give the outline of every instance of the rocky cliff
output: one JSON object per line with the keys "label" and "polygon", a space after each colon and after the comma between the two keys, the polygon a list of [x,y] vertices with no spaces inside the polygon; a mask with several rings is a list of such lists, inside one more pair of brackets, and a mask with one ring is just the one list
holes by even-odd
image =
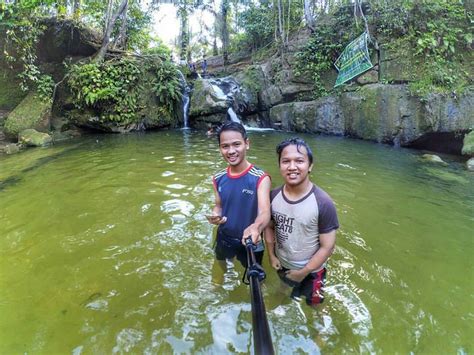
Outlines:
{"label": "rocky cliff", "polygon": [[[284,56],[276,54],[259,63],[251,64],[247,59],[245,67],[236,63],[226,69],[232,74],[220,79],[220,84],[213,79],[197,79],[192,96],[190,114],[192,126],[201,127],[228,119],[227,110],[232,107],[246,125],[267,126],[288,131],[344,135],[399,146],[412,147],[461,155],[463,136],[474,128],[474,92],[470,89],[461,94],[430,94],[424,97],[413,95],[407,86],[416,76],[408,58],[383,46],[373,56],[374,68],[358,77],[338,92],[313,100],[314,85],[310,79],[296,75],[294,66],[295,54],[307,38],[308,32],[302,32],[294,36],[288,51]],[[322,83],[328,90],[333,86],[337,75],[336,70],[329,70],[323,77]],[[228,86],[232,83],[233,90],[220,98],[214,94],[216,86]],[[209,60],[210,71],[219,72],[224,71],[217,61]]]}

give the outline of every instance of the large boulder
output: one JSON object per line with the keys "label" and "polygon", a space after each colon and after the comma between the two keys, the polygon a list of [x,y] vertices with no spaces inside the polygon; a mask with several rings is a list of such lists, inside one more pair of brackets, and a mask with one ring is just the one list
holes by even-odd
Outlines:
{"label": "large boulder", "polygon": [[469,130],[474,128],[474,91],[470,90],[459,96],[436,94],[430,94],[426,99],[424,105],[424,115],[428,121],[432,123],[433,131],[440,132],[459,132]]}
{"label": "large boulder", "polygon": [[397,140],[403,143],[417,137],[420,130],[429,129],[429,123],[424,122],[420,114],[421,108],[418,101],[409,99],[409,94],[405,85],[394,85],[372,84],[363,87],[358,91],[343,93],[340,98],[340,102],[345,120],[345,130],[346,134],[352,136],[368,140],[387,143],[392,143]]}
{"label": "large boulder", "polygon": [[232,104],[232,95],[228,95],[233,91],[236,91],[238,84],[234,79],[229,77],[230,78],[214,79],[199,79],[195,81],[191,98],[189,117],[206,116],[218,113],[225,113]]}
{"label": "large boulder", "polygon": [[405,146],[410,146],[428,134],[438,133],[461,132],[469,130],[474,126],[473,105],[474,96],[469,92],[457,98],[439,94],[433,94],[423,101],[418,97],[411,95],[406,85],[371,84],[363,87],[357,91],[343,93],[340,98],[341,106],[344,114],[346,134],[368,140]]}
{"label": "large boulder", "polygon": [[296,102],[277,105],[270,109],[270,117],[275,126],[287,130],[300,132],[321,133],[340,135],[344,134],[344,122],[341,108],[337,100],[333,97],[329,97],[319,99],[314,101]]}
{"label": "large boulder", "polygon": [[50,120],[51,116],[51,102],[43,100],[37,94],[30,92],[14,110],[8,114],[4,127],[5,134],[10,137],[15,137],[22,131],[29,128],[33,128],[39,131],[44,132],[49,131]]}
{"label": "large boulder", "polygon": [[259,99],[259,93],[267,86],[264,73],[261,66],[256,65],[254,66],[250,66],[243,71],[235,74],[235,78],[238,83],[240,83],[240,90],[236,93],[234,102],[237,103],[237,107],[233,106],[238,114],[245,115],[252,115],[260,110]]}
{"label": "large boulder", "polygon": [[61,63],[67,58],[82,58],[92,56],[100,48],[101,42],[101,38],[99,34],[88,28],[81,25],[81,24],[68,19],[64,20],[59,20],[55,18],[42,20],[46,28],[40,37],[37,47],[37,55],[40,62],[47,63]]}

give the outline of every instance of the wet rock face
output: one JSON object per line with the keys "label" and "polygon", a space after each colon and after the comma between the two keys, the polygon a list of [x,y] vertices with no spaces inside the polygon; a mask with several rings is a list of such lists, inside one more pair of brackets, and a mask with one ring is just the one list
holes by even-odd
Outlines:
{"label": "wet rock face", "polygon": [[44,33],[40,38],[37,48],[37,54],[39,61],[51,63],[62,63],[66,57],[88,57],[94,54],[100,46],[100,40],[98,35],[89,29],[84,28],[79,26],[70,20],[64,20],[48,19],[44,21],[47,27]]}

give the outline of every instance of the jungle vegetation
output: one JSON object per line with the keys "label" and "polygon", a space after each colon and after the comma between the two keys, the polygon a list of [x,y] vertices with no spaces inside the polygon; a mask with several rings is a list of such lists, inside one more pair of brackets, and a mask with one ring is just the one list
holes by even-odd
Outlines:
{"label": "jungle vegetation", "polygon": [[[473,7],[468,1],[448,0],[255,0],[248,1],[230,0],[159,0],[148,1],[131,0],[0,0],[0,30],[5,40],[1,41],[3,61],[21,68],[22,89],[27,90],[34,89],[47,100],[51,100],[57,83],[48,75],[41,72],[38,66],[35,45],[45,29],[44,18],[68,19],[96,31],[101,39],[97,52],[93,57],[68,66],[66,77],[74,91],[78,105],[89,106],[116,100],[118,94],[130,93],[130,102],[116,102],[118,109],[102,118],[118,121],[133,121],[136,108],[134,104],[140,85],[134,85],[145,69],[159,73],[153,84],[165,111],[171,111],[180,94],[180,82],[176,66],[170,60],[171,49],[151,35],[152,16],[162,3],[174,3],[180,27],[175,49],[182,61],[214,55],[222,56],[224,65],[228,64],[231,56],[240,53],[250,53],[257,59],[273,54],[284,56],[294,33],[305,28],[311,33],[308,42],[296,56],[295,68],[299,74],[308,74],[313,78],[318,96],[326,93],[320,82],[324,72],[331,69],[335,60],[347,43],[366,30],[370,35],[370,50],[374,53],[383,47],[407,51],[420,75],[409,84],[414,93],[422,95],[433,91],[442,92],[460,91],[472,84],[472,74],[469,70],[473,46]],[[202,23],[199,33],[190,33],[189,18],[198,10],[206,10],[215,17],[213,23]],[[124,54],[119,58],[109,55],[111,51]],[[136,61],[144,59],[146,69]]]}

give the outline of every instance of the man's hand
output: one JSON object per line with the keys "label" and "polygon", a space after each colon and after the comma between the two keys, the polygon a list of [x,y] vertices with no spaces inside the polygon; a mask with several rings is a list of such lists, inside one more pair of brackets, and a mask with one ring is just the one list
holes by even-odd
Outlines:
{"label": "man's hand", "polygon": [[280,270],[282,268],[279,260],[276,256],[269,254],[269,258],[271,266],[276,270]]}
{"label": "man's hand", "polygon": [[259,230],[258,225],[254,223],[249,226],[244,230],[242,238],[242,243],[245,247],[246,244],[245,241],[250,235],[252,240],[252,241],[255,245],[259,242],[261,241],[261,234]]}
{"label": "man's hand", "polygon": [[285,273],[285,277],[292,281],[300,283],[309,273],[305,271],[304,267],[303,269],[297,270],[289,270]]}
{"label": "man's hand", "polygon": [[209,222],[210,223],[214,225],[219,225],[225,223],[227,219],[225,216],[213,215],[206,215],[206,217]]}

